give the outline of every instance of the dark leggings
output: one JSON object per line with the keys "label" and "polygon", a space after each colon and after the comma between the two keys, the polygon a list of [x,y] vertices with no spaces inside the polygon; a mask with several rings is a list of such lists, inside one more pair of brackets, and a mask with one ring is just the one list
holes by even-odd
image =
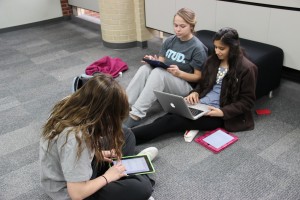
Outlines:
{"label": "dark leggings", "polygon": [[191,120],[184,117],[178,115],[169,113],[165,115],[156,119],[153,123],[146,125],[133,128],[132,127],[132,131],[136,138],[136,143],[139,144],[146,142],[159,136],[165,134],[172,132],[178,131],[183,132],[187,130],[212,130],[218,128],[224,127],[224,122],[222,118],[218,117],[213,117],[203,116],[196,120]]}
{"label": "dark leggings", "polygon": [[[102,188],[94,194],[86,199],[89,200],[146,200],[152,195],[153,189],[154,181],[146,175],[132,175],[134,176],[129,176],[121,179],[117,181],[112,182]],[[127,128],[123,127],[123,131],[125,135],[125,144],[123,148],[123,156],[135,155],[135,143],[136,141],[133,133]],[[105,165],[101,165],[97,168],[93,167],[94,168],[92,179],[102,175],[106,172],[109,166],[106,163]],[[95,162],[93,160],[93,166],[94,166]]]}

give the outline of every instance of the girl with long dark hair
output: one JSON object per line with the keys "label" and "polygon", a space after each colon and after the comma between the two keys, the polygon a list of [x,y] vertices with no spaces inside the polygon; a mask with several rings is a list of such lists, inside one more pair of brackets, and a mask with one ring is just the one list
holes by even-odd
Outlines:
{"label": "girl with long dark hair", "polygon": [[211,130],[222,127],[229,131],[239,131],[250,130],[254,128],[254,123],[251,109],[254,107],[257,72],[257,67],[250,61],[246,58],[240,45],[238,32],[232,28],[222,28],[214,35],[213,40],[215,52],[207,59],[202,77],[197,87],[185,98],[188,103],[194,104],[199,102],[209,105],[211,111],[204,116],[196,120],[192,120],[173,114],[167,114],[155,120],[153,123],[131,129],[137,138],[137,143],[141,143],[149,140],[166,133],[178,131],[193,130]]}

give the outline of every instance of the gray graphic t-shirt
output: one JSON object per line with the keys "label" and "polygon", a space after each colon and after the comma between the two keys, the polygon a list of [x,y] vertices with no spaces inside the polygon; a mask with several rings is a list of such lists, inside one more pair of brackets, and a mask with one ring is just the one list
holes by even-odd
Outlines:
{"label": "gray graphic t-shirt", "polygon": [[159,55],[165,58],[165,63],[168,65],[173,65],[171,64],[177,65],[180,69],[181,70],[189,73],[193,73],[194,69],[198,69],[198,70],[202,71],[205,60],[206,62],[207,56],[207,48],[199,39],[194,36],[189,40],[187,41],[182,41],[174,35],[172,35],[165,40],[159,53]]}

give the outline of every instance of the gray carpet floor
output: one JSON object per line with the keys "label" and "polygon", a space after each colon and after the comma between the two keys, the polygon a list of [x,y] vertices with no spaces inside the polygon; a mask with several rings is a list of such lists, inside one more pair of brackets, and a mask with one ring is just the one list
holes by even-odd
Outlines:
{"label": "gray carpet floor", "polygon": [[[39,182],[39,172],[38,151],[41,128],[55,102],[71,93],[71,85],[73,77],[82,73],[88,65],[106,55],[123,59],[129,65],[129,70],[123,73],[123,77],[116,78],[125,88],[140,65],[140,60],[144,55],[157,53],[161,44],[161,40],[157,38],[149,40],[147,49],[135,48],[123,50],[115,50],[104,47],[99,32],[67,21],[63,21],[0,34],[0,67],[1,71],[0,84],[0,200],[19,199],[49,199],[40,187]],[[261,98],[256,101],[255,109],[264,108],[270,109],[272,113],[266,116],[258,116],[254,114],[256,126],[254,130],[234,133],[240,138],[236,143],[218,154],[213,153],[194,142],[190,143],[184,142],[183,133],[172,133],[160,137],[148,143],[137,147],[137,151],[150,146],[156,146],[159,150],[159,154],[154,163],[156,171],[153,177],[156,181],[155,190],[153,195],[156,200],[180,200],[184,199],[227,200],[235,199],[240,200],[254,199],[261,200],[280,200],[284,199],[295,200],[300,199],[300,89],[299,84],[288,80],[282,79],[280,87],[274,91],[274,97],[270,99],[266,96]],[[145,123],[149,123],[156,117],[162,114],[158,102],[150,111]]]}

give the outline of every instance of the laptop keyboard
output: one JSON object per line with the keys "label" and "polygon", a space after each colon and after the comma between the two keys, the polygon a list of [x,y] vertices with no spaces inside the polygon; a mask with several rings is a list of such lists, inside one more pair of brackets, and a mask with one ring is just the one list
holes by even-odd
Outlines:
{"label": "laptop keyboard", "polygon": [[204,111],[192,108],[189,107],[189,109],[191,112],[193,116],[195,116],[203,112]]}

